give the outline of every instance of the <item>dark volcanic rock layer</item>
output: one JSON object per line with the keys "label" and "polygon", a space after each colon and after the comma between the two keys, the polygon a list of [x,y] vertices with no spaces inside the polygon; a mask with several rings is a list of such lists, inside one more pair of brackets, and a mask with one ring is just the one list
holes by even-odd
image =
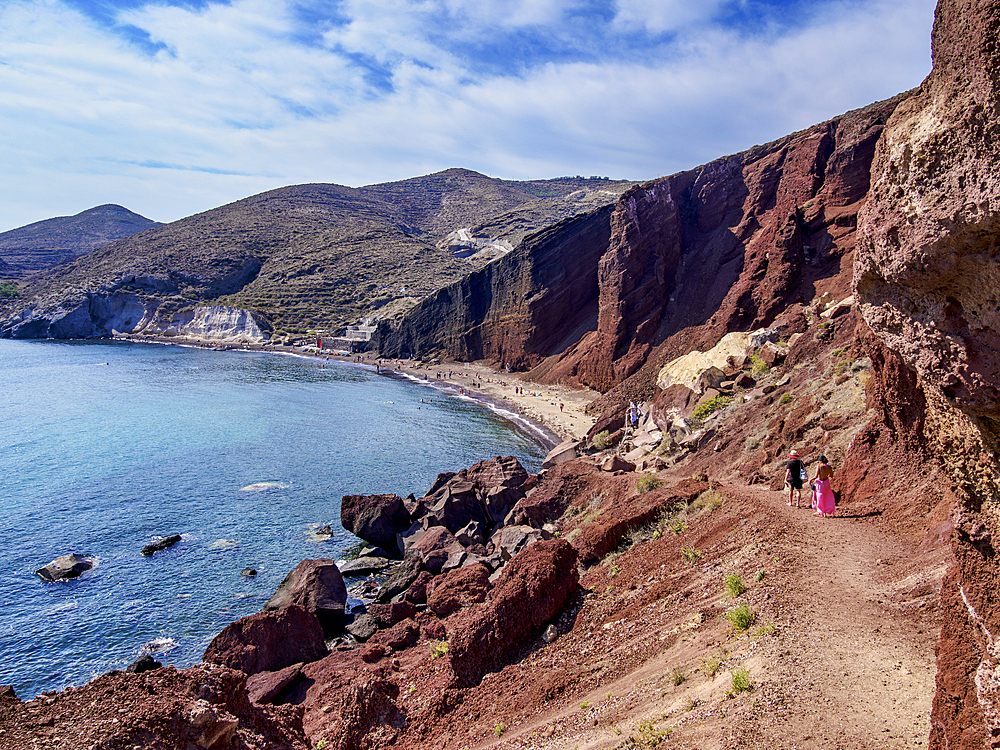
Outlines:
{"label": "dark volcanic rock layer", "polygon": [[995,748],[1000,741],[1000,658],[994,638],[1000,631],[1000,603],[995,595],[1000,577],[996,551],[1000,466],[996,460],[1000,446],[1000,279],[1000,75],[1000,4],[970,0],[941,0],[937,10],[933,35],[934,70],[916,94],[898,107],[885,130],[873,164],[870,199],[862,214],[854,283],[865,320],[879,338],[900,356],[912,379],[918,381],[927,401],[909,404],[921,424],[930,452],[950,475],[956,496],[953,543],[957,566],[946,579],[943,593],[946,615],[938,650],[938,687],[932,715],[931,748]]}

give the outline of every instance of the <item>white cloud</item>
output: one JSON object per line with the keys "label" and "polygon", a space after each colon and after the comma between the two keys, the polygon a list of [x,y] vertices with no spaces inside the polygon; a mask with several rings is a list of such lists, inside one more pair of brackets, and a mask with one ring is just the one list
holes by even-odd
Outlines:
{"label": "white cloud", "polygon": [[[649,180],[776,137],[915,85],[929,68],[929,37],[934,0],[834,1],[813,5],[812,15],[793,27],[766,25],[756,35],[707,23],[711,0],[667,43],[649,43],[646,32],[663,27],[673,5],[665,0],[626,24],[624,1],[617,13],[579,19],[584,4],[570,0],[478,2],[471,0],[346,0],[335,20],[305,22],[290,1],[242,0],[196,8],[152,5],[123,13],[120,20],[146,32],[157,51],[51,0],[0,3],[0,231],[106,202],[117,202],[157,220],[171,220],[280,185],[318,181],[360,185],[461,166],[508,178],[539,178],[580,173]],[[539,45],[548,33],[562,52],[551,57]],[[645,29],[637,36],[622,25]]]}

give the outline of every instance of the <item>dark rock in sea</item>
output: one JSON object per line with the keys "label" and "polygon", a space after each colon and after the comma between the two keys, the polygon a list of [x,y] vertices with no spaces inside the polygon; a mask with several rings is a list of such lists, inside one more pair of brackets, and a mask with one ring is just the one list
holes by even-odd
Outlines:
{"label": "dark rock in sea", "polygon": [[285,608],[293,604],[301,606],[307,611],[317,616],[324,628],[330,629],[340,623],[347,600],[347,591],[340,571],[334,561],[329,559],[303,560],[285,577],[275,593],[264,606],[265,611]]}
{"label": "dark rock in sea", "polygon": [[396,535],[410,526],[410,515],[405,506],[403,499],[393,494],[381,495],[348,495],[343,497],[341,503],[341,521],[344,528],[360,538],[391,553],[397,548]]}
{"label": "dark rock in sea", "polygon": [[163,667],[161,663],[157,661],[151,656],[147,654],[142,656],[127,667],[125,671],[129,673],[140,673]]}
{"label": "dark rock in sea", "polygon": [[490,588],[489,584],[490,570],[484,565],[476,564],[450,571],[436,583],[427,601],[429,609],[442,618],[470,605],[485,601]]}
{"label": "dark rock in sea", "polygon": [[317,617],[296,603],[281,609],[261,612],[238,620],[223,629],[210,643],[203,656],[205,662],[237,669],[249,675],[267,671],[277,671],[298,662],[312,662],[327,654],[322,627]]}
{"label": "dark rock in sea", "polygon": [[144,556],[151,556],[156,552],[166,549],[181,541],[181,535],[172,535],[170,536],[164,537],[155,542],[146,545],[142,548],[141,553]]}
{"label": "dark rock in sea", "polygon": [[36,570],[36,574],[47,581],[52,581],[76,578],[93,567],[93,559],[86,556],[73,553],[60,556],[44,567]]}
{"label": "dark rock in sea", "polygon": [[506,565],[493,591],[489,601],[454,615],[447,626],[451,664],[457,676],[467,685],[477,684],[486,673],[499,668],[563,609],[570,597],[578,589],[577,552],[570,543],[560,538],[531,545]]}
{"label": "dark rock in sea", "polygon": [[240,575],[246,577],[255,577],[258,571],[252,568],[248,567],[241,571]]}

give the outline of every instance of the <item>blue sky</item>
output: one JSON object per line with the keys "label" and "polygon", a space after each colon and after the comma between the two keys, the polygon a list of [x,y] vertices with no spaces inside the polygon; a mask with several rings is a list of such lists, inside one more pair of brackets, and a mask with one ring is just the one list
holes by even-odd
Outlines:
{"label": "blue sky", "polygon": [[158,221],[170,221],[275,187],[306,182],[330,182],[358,186],[420,175],[455,166],[515,180],[582,174],[645,180],[679,171],[775,138],[918,85],[930,69],[930,34],[935,3],[931,0],[341,0],[315,1],[249,0],[148,3],[140,0],[0,0],[0,231],[105,203],[118,203]]}

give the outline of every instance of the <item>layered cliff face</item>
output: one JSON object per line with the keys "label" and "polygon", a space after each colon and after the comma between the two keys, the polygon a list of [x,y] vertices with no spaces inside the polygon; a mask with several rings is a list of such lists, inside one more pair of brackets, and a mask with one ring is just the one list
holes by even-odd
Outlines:
{"label": "layered cliff face", "polygon": [[657,366],[667,357],[714,344],[725,332],[766,326],[791,305],[809,302],[821,294],[848,295],[857,212],[868,191],[871,158],[885,122],[902,99],[901,95],[776,141],[695,169],[638,186],[625,193],[613,208],[552,226],[485,270],[442,291],[410,313],[397,330],[382,330],[378,348],[384,355],[441,353],[461,359],[485,358],[495,365],[529,369],[536,380],[578,382],[606,392],[634,374],[650,360],[656,360],[636,387],[651,396]]}
{"label": "layered cliff face", "polygon": [[994,540],[1000,531],[1000,391],[1000,139],[1000,53],[995,42],[1000,34],[1000,3],[971,0],[942,0],[937,9],[933,38],[934,70],[916,94],[901,105],[888,123],[873,165],[870,199],[862,214],[854,284],[865,321],[888,348],[897,352],[926,397],[926,406],[916,402],[929,450],[950,475],[957,498],[953,544],[957,565],[945,582],[946,621],[938,648],[938,687],[932,718],[931,748],[997,747],[1000,738],[1000,610],[996,592],[1000,577]]}

